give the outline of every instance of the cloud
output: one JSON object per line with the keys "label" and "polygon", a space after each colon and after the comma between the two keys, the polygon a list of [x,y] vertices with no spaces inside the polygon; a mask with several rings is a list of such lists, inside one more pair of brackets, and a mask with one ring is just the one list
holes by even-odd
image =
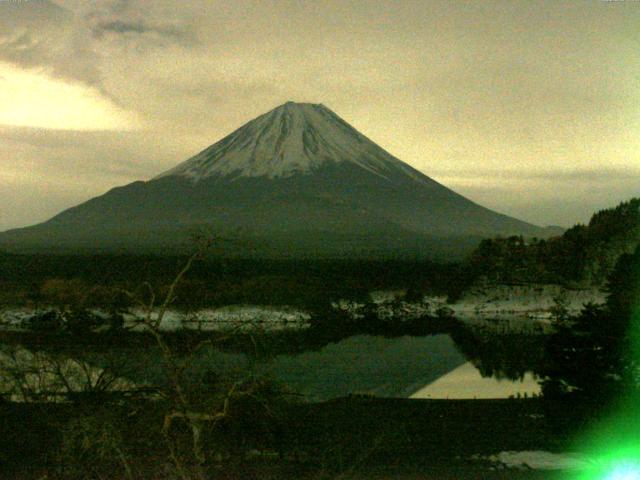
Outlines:
{"label": "cloud", "polygon": [[[0,166],[6,170],[21,152],[35,160],[31,167],[44,178],[67,174],[96,194],[107,186],[152,176],[188,157],[260,114],[288,100],[322,102],[391,153],[433,177],[493,207],[519,205],[510,213],[536,218],[535,207],[562,191],[562,185],[579,185],[565,195],[585,194],[584,207],[577,200],[566,203],[565,219],[594,207],[587,192],[605,188],[625,195],[633,190],[634,165],[640,165],[640,122],[633,108],[640,100],[636,67],[640,59],[636,33],[640,10],[634,2],[593,2],[586,6],[567,2],[504,0],[489,2],[342,0],[213,1],[189,0],[34,0],[22,2],[0,2],[0,62],[95,95],[112,108],[145,119],[145,130],[126,133],[0,128],[0,138],[12,146],[0,158]],[[23,196],[34,195],[25,183]],[[24,208],[25,225],[31,212]]]}
{"label": "cloud", "polygon": [[512,169],[495,170],[489,169],[478,169],[466,172],[434,172],[433,178],[459,193],[489,208],[541,225],[553,224],[568,227],[578,222],[586,223],[595,211],[614,206],[621,202],[637,196],[640,191],[640,167],[630,165],[625,168],[603,167],[556,170],[521,171]]}
{"label": "cloud", "polygon": [[447,181],[460,183],[467,182],[475,183],[490,182],[503,182],[504,180],[542,182],[612,182],[630,180],[640,183],[640,167],[629,166],[625,168],[619,167],[581,168],[570,169],[536,170],[525,170],[505,168],[500,170],[492,169],[476,169],[472,171],[461,171],[437,169],[432,170],[429,174]]}
{"label": "cloud", "polygon": [[[85,23],[92,33],[93,37],[99,41],[109,36],[119,36],[127,42],[133,42],[137,45],[153,45],[161,47],[176,44],[186,48],[198,44],[197,35],[189,18],[183,18],[174,12],[168,21],[165,11],[162,7],[162,2],[155,2],[151,5],[145,3],[128,0],[119,0],[114,2],[93,2],[80,8]],[[186,2],[185,9],[189,8]]]}
{"label": "cloud", "polygon": [[45,69],[49,74],[59,78],[81,82],[97,89],[113,102],[123,107],[121,101],[108,87],[111,70],[124,66],[117,60],[118,56],[133,48],[137,53],[178,45],[185,49],[198,44],[197,35],[178,19],[169,22],[158,13],[155,18],[149,18],[154,9],[127,0],[90,2],[65,0],[56,3],[46,0],[36,0],[28,2],[0,2],[0,60],[28,68]]}
{"label": "cloud", "polygon": [[0,172],[14,172],[15,174],[27,172],[38,173],[47,178],[65,178],[71,183],[88,178],[100,185],[113,186],[137,180],[145,180],[158,174],[163,170],[158,164],[172,165],[192,154],[196,150],[191,143],[189,148],[185,148],[170,135],[160,136],[153,130],[108,131],[55,130],[27,127],[0,126]]}
{"label": "cloud", "polygon": [[113,19],[115,20],[102,20],[96,23],[92,28],[94,35],[99,38],[103,35],[108,33],[141,35],[150,34],[179,41],[182,43],[194,43],[195,39],[194,35],[173,25],[151,25],[142,20],[131,21],[127,20]]}
{"label": "cloud", "polygon": [[80,84],[76,84],[53,78],[42,72],[17,68],[9,64],[0,62],[0,71],[4,78],[0,92],[0,125],[25,126],[49,129],[74,130],[125,130],[138,127],[141,123],[134,114],[121,109],[105,98],[96,90]]}
{"label": "cloud", "polygon": [[45,0],[28,2],[0,2],[0,61],[7,62],[24,68],[45,69],[50,75],[63,79],[78,81],[97,88],[101,89],[101,73],[99,67],[99,56],[87,39],[88,35],[76,16],[70,11]]}

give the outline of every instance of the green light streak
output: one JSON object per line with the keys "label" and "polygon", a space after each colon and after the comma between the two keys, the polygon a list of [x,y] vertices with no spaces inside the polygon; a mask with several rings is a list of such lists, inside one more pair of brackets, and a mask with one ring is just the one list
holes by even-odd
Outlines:
{"label": "green light streak", "polygon": [[[584,452],[589,458],[594,459],[592,468],[567,475],[567,479],[584,480],[640,480],[640,393],[637,387],[640,383],[638,375],[640,364],[640,298],[631,298],[630,306],[630,317],[626,357],[629,371],[625,372],[632,384],[625,393],[613,406],[605,419],[596,423],[587,432],[580,436],[574,446],[576,451]],[[637,293],[640,289],[640,282],[636,288],[629,290],[637,297]],[[640,270],[635,275],[635,282],[640,276]],[[635,255],[638,257],[639,248]]]}
{"label": "green light streak", "polygon": [[614,467],[610,473],[603,478],[606,480],[640,480],[640,465],[633,463],[621,463]]}

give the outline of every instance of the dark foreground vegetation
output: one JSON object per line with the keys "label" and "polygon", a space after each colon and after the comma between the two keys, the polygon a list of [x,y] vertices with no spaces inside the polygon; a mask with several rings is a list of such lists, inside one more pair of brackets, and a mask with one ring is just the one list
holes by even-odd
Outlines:
{"label": "dark foreground vegetation", "polygon": [[[490,471],[488,463],[470,457],[508,450],[564,450],[570,446],[572,436],[603,415],[622,397],[637,398],[640,292],[640,247],[636,247],[640,200],[595,215],[589,226],[571,229],[559,239],[528,243],[518,237],[485,241],[468,262],[453,265],[413,262],[230,261],[201,256],[172,257],[0,255],[1,306],[43,307],[26,332],[6,332],[2,357],[2,390],[0,394],[0,474],[5,478],[120,478],[233,479],[258,478],[554,478],[547,473]],[[559,302],[554,313],[554,332],[540,344],[522,341],[524,356],[534,357],[535,369],[543,380],[544,398],[483,401],[392,400],[358,396],[311,405],[281,384],[246,371],[223,377],[214,364],[194,375],[191,366],[202,349],[210,346],[248,353],[257,358],[280,352],[305,351],[354,334],[417,335],[448,331],[470,359],[478,355],[481,371],[517,378],[526,367],[496,354],[496,344],[481,341],[463,330],[455,330],[456,322],[445,310],[431,317],[399,322],[380,319],[368,306],[358,320],[328,308],[333,299],[364,299],[375,289],[404,289],[405,299],[419,301],[424,293],[446,293],[453,299],[467,286],[483,277],[491,281],[551,280],[570,285],[599,280],[604,274],[609,294],[605,306],[587,305],[578,316],[571,317]],[[164,331],[159,327],[169,307],[185,311],[233,303],[295,305],[312,313],[305,331],[264,333]],[[126,363],[104,363],[110,353],[130,349],[154,353],[160,381],[140,386],[127,381]],[[122,313],[135,306],[140,309],[139,330],[126,329]],[[73,353],[83,352],[101,353],[100,362]]]}
{"label": "dark foreground vegetation", "polygon": [[[173,306],[184,310],[243,303],[298,306],[305,307],[340,298],[358,299],[367,297],[370,291],[380,289],[405,289],[417,298],[421,292],[446,294],[459,288],[460,265],[417,261],[281,260],[235,260],[207,257],[192,265],[188,276],[181,281]],[[127,299],[114,294],[122,290],[135,291],[144,283],[165,294],[169,285],[188,257],[183,256],[81,255],[58,255],[4,254],[0,252],[0,305],[41,305],[82,301],[88,306],[106,307],[124,304]]]}
{"label": "dark foreground vegetation", "polygon": [[[488,455],[507,450],[543,450],[560,451],[567,448],[566,420],[559,420],[569,412],[575,412],[575,405],[554,403],[551,418],[542,399],[473,401],[402,400],[350,397],[320,404],[282,402],[267,409],[253,399],[236,402],[225,419],[203,433],[203,447],[208,461],[200,463],[193,453],[190,431],[178,425],[172,432],[173,449],[186,478],[311,478],[374,478],[392,474],[399,478],[550,478],[516,472],[490,472],[488,462],[470,458],[475,455]],[[3,447],[0,459],[7,478],[103,478],[181,478],[169,456],[160,405],[139,399],[124,406],[118,403],[97,405],[89,403],[50,405],[0,405]]]}
{"label": "dark foreground vegetation", "polygon": [[[69,389],[57,402],[34,393],[26,403],[0,402],[1,464],[5,478],[123,478],[231,479],[260,478],[405,478],[409,479],[448,478],[563,478],[564,473],[499,470],[485,458],[502,451],[543,450],[560,452],[572,448],[574,435],[609,414],[610,407],[623,396],[637,396],[637,358],[635,346],[640,295],[640,247],[634,253],[621,256],[608,280],[610,293],[604,306],[588,305],[578,317],[570,317],[559,305],[555,315],[556,332],[545,342],[546,356],[535,359],[544,378],[545,398],[526,399],[453,401],[385,399],[357,396],[311,405],[272,380],[244,373],[235,379],[218,377],[215,367],[194,379],[187,366],[204,339],[197,335],[190,339],[158,330],[158,317],[176,291],[177,281],[171,284],[165,301],[158,304],[159,313],[146,319],[147,340],[138,347],[148,349],[155,341],[165,378],[159,385],[116,389],[117,375],[104,369],[96,379],[87,365],[81,368],[89,388]],[[488,368],[518,375],[518,365],[491,362],[492,346],[479,353],[477,339],[453,332],[473,358],[475,348]],[[34,371],[49,372],[70,384],[69,372],[60,362],[33,364]],[[55,338],[73,339],[73,331],[65,337],[53,336],[43,343],[51,350]],[[99,334],[85,338],[94,342],[109,338]],[[17,391],[29,395],[27,381]],[[14,372],[18,381],[25,372]],[[204,341],[225,341],[220,337]],[[78,348],[92,348],[88,342]]]}
{"label": "dark foreground vegetation", "polygon": [[599,398],[605,403],[616,400],[627,392],[637,393],[640,368],[640,245],[633,253],[621,255],[607,281],[608,296],[605,305],[586,305],[578,316],[572,317],[560,310],[557,314],[555,333],[550,339],[547,351],[549,359],[548,368],[544,372],[546,379],[544,386],[548,397],[561,396],[571,391],[584,397]]}

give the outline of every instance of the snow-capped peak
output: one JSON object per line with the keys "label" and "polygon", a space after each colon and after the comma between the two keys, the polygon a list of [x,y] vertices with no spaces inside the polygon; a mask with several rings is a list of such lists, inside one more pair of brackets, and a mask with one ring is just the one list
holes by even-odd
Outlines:
{"label": "snow-capped peak", "polygon": [[422,175],[390,154],[361,134],[322,104],[288,102],[249,122],[223,139],[172,169],[156,177],[177,176],[187,177],[196,182],[211,176],[234,177],[246,176],[251,177],[284,178],[299,174],[309,174],[327,162],[339,163],[351,162],[379,176],[386,177],[390,171],[401,171],[416,180]]}

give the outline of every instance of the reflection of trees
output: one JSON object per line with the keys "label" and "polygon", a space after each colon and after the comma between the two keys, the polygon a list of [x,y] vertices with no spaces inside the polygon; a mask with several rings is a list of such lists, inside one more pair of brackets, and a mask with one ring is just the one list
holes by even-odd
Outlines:
{"label": "reflection of trees", "polygon": [[447,333],[458,325],[458,321],[447,311],[443,309],[434,312],[429,309],[422,311],[406,311],[411,304],[401,301],[397,301],[386,304],[377,305],[371,302],[364,303],[354,311],[344,310],[334,307],[329,303],[312,311],[309,328],[295,332],[284,332],[288,342],[280,342],[284,346],[288,345],[289,353],[298,353],[311,350],[318,350],[331,343],[335,343],[350,337],[360,335],[370,335],[394,338],[405,336],[412,336],[419,337]]}
{"label": "reflection of trees", "polygon": [[470,327],[459,326],[451,331],[451,336],[460,352],[477,367],[482,376],[520,380],[528,372],[538,373],[544,364],[545,344],[546,337],[542,334],[520,333],[505,333],[501,334],[489,333]]}
{"label": "reflection of trees", "polygon": [[[313,306],[304,325],[297,324],[290,328],[270,328],[256,322],[246,322],[214,342],[218,349],[229,352],[248,354],[260,358],[276,355],[296,354],[320,350],[329,344],[336,343],[351,337],[361,335],[370,335],[391,338],[406,336],[414,336],[419,337],[447,333],[459,323],[448,310],[420,312],[407,315],[405,309],[408,304],[404,302],[377,305],[371,302],[358,304],[354,310],[337,308],[329,301],[323,301]],[[185,330],[178,335],[189,335]],[[211,331],[205,335],[214,335]],[[170,334],[164,334],[170,340]]]}
{"label": "reflection of trees", "polygon": [[118,391],[128,391],[135,388],[135,384],[121,376],[119,367],[123,362],[122,356],[114,362],[103,362],[104,366],[100,367],[89,361],[59,353],[40,351],[32,351],[18,345],[3,344],[0,348],[0,395],[7,400],[25,402],[54,402],[68,400],[82,395],[101,394]]}

